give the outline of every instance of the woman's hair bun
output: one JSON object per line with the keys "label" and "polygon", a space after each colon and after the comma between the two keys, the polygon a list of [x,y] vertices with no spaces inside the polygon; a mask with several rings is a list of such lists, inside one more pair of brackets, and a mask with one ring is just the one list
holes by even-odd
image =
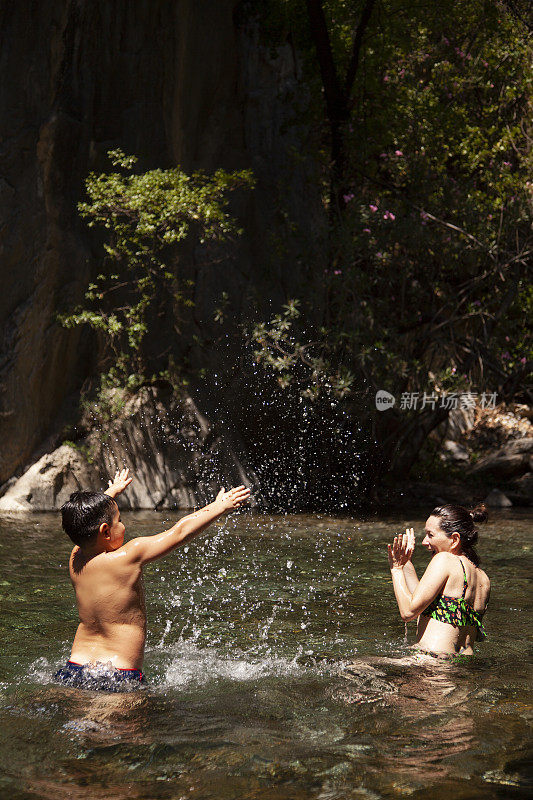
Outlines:
{"label": "woman's hair bun", "polygon": [[488,517],[488,511],[486,506],[482,503],[477,505],[476,507],[469,512],[475,524],[476,523],[482,523],[487,521]]}

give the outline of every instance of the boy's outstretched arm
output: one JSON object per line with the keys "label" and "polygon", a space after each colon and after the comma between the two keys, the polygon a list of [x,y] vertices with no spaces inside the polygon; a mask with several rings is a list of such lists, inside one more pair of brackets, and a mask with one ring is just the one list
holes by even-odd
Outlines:
{"label": "boy's outstretched arm", "polygon": [[250,490],[242,485],[226,492],[222,487],[215,501],[178,521],[172,528],[159,534],[145,537],[139,537],[127,543],[120,549],[134,561],[140,563],[146,563],[165,556],[177,547],[184,544],[207,528],[213,522],[224,514],[241,506],[250,497]]}
{"label": "boy's outstretched arm", "polygon": [[129,476],[129,470],[127,468],[116,472],[113,481],[109,480],[109,487],[103,492],[113,498],[114,498],[119,494],[123,492],[132,481],[134,479]]}

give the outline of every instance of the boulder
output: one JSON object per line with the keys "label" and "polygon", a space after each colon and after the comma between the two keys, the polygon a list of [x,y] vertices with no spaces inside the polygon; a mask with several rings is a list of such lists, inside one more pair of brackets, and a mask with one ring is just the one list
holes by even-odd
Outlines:
{"label": "boulder", "polygon": [[533,436],[521,439],[512,440],[496,451],[480,459],[472,469],[472,473],[479,475],[490,475],[500,479],[508,480],[521,475],[531,470],[533,465]]}
{"label": "boulder", "polygon": [[529,506],[533,504],[533,472],[528,472],[510,483],[508,488],[506,487],[505,493],[513,503],[513,505],[524,506]]}
{"label": "boulder", "polygon": [[87,441],[92,456],[99,465],[102,475],[113,475],[116,469],[128,466],[136,478],[125,493],[122,503],[123,507],[140,509],[187,508],[204,504],[214,497],[221,486],[255,483],[254,478],[248,475],[237,455],[235,445],[227,432],[223,435],[198,408],[191,396],[178,398],[165,385],[158,387],[146,387],[127,401],[122,414],[103,430],[93,430]]}
{"label": "boulder", "polygon": [[[141,509],[189,508],[207,503],[214,498],[220,487],[243,484],[251,486],[256,478],[246,472],[227,433],[222,435],[199,410],[191,397],[178,397],[167,387],[144,387],[139,393],[124,400],[122,411],[110,422],[103,423],[95,416],[93,429],[86,439],[74,446],[65,444],[38,460],[0,497],[0,511],[34,511],[57,510],[73,491],[103,489],[117,469],[128,466],[135,480],[117,500],[123,509]],[[122,397],[110,397],[120,405]]]}
{"label": "boulder", "polygon": [[533,472],[528,472],[513,482],[513,488],[516,488],[517,490],[530,498],[533,498]]}
{"label": "boulder", "polygon": [[448,441],[458,442],[463,438],[464,434],[471,430],[475,423],[475,408],[466,408],[458,407],[451,410],[445,423],[446,427],[446,437]]}
{"label": "boulder", "polygon": [[514,504],[512,502],[504,493],[497,489],[493,489],[485,499],[484,502],[488,507],[499,508],[505,508],[510,507]]}
{"label": "boulder", "polygon": [[74,491],[85,489],[98,485],[98,473],[87,461],[80,451],[68,445],[62,445],[51,453],[44,455],[35,463],[17,480],[12,484],[0,499],[0,512],[41,511],[58,509]]}
{"label": "boulder", "polygon": [[441,455],[443,460],[458,463],[464,463],[469,461],[469,454],[464,446],[453,440],[449,439],[444,441],[442,445],[442,451]]}

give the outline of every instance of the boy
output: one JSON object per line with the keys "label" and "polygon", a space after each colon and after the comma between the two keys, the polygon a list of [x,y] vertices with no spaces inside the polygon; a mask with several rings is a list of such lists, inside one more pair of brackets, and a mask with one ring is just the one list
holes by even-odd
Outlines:
{"label": "boy", "polygon": [[68,684],[110,689],[125,681],[143,681],[142,669],[146,632],[146,618],[142,570],[144,564],[162,557],[199,534],[213,522],[227,512],[240,507],[249,498],[250,490],[242,486],[225,491],[221,489],[214,502],[178,521],[172,528],[159,534],[136,538],[124,544],[125,525],[121,522],[120,512],[114,498],[132,482],[128,469],[116,473],[106,492],[75,492],[61,508],[63,529],[75,543],[69,562],[70,577],[75,591],[80,621],[74,640],[69,661],[54,677]]}

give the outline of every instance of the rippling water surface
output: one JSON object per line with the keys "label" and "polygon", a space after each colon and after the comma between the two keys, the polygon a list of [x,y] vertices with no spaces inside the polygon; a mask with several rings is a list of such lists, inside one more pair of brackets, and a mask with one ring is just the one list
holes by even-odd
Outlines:
{"label": "rippling water surface", "polygon": [[[0,633],[0,798],[172,799],[193,798],[274,800],[355,798],[526,798],[531,796],[531,630],[531,525],[525,513],[500,511],[482,530],[480,551],[494,587],[486,623],[489,639],[472,659],[451,666],[412,662],[394,599],[386,557],[386,541],[408,524],[413,524],[420,542],[425,514],[414,510],[412,515],[361,519],[295,515],[275,517],[246,513],[231,517],[191,544],[145,569],[149,629],[145,666],[150,686],[128,694],[94,693],[54,685],[50,674],[67,659],[77,620],[67,569],[69,544],[54,515],[0,517]],[[154,534],[176,520],[162,513],[125,514],[127,535]],[[421,572],[428,558],[419,546],[414,559]]]}

